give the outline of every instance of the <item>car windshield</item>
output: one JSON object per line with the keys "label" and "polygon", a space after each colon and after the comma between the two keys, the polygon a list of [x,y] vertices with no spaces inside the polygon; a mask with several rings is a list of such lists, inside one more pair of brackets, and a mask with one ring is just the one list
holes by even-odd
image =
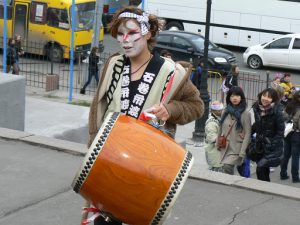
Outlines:
{"label": "car windshield", "polygon": [[93,28],[93,24],[95,8],[95,2],[90,2],[88,3],[76,4],[75,9],[75,31],[88,30]]}
{"label": "car windshield", "polygon": [[[199,50],[203,50],[204,48],[204,43],[205,39],[201,37],[197,36],[191,36],[190,39],[197,47]],[[210,42],[209,43],[208,49],[211,49],[219,47],[217,45]]]}

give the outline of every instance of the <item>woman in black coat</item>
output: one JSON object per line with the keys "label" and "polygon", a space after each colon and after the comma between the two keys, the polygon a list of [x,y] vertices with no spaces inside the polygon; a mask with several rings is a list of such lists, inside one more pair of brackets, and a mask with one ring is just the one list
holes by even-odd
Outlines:
{"label": "woman in black coat", "polygon": [[280,165],[284,144],[284,134],[285,126],[283,114],[282,106],[279,102],[279,98],[277,93],[273,88],[268,88],[261,92],[258,96],[258,100],[253,106],[254,115],[255,121],[252,127],[252,133],[256,133],[256,150],[261,150],[263,153],[261,157],[257,162],[257,170],[256,168],[257,179],[265,181],[270,181],[270,167],[276,167]]}

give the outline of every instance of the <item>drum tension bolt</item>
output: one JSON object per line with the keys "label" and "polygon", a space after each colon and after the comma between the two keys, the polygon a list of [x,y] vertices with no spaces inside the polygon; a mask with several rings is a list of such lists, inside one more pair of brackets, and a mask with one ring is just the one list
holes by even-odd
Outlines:
{"label": "drum tension bolt", "polygon": [[105,222],[111,222],[111,221],[110,217],[106,216],[104,218]]}

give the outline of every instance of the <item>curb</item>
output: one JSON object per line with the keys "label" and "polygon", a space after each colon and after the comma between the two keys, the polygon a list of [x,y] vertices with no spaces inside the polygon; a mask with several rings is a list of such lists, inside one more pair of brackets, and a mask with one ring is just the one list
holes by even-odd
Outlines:
{"label": "curb", "polygon": [[[246,178],[234,175],[230,175],[222,173],[215,172],[207,170],[197,171],[194,170],[190,173],[189,178],[199,180],[220,184],[253,191],[287,198],[300,201],[300,188],[292,187],[285,185],[257,180],[252,178]],[[30,144],[40,146],[70,154],[80,156],[85,156],[87,149],[86,145],[68,141],[36,135],[29,133],[21,131],[4,128],[0,128],[0,138],[8,140],[22,141]],[[185,143],[179,143],[183,146],[185,146]]]}
{"label": "curb", "polygon": [[0,138],[11,140],[19,141],[28,143],[32,145],[40,146],[70,154],[80,156],[85,156],[85,155],[87,151],[87,146],[83,144],[67,141],[48,137],[36,135],[29,133],[21,131],[4,128],[0,128]]}

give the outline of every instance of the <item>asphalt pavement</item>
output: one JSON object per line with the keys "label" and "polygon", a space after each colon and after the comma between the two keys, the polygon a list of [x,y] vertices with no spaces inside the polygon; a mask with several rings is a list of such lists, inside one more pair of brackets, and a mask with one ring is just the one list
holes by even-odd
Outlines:
{"label": "asphalt pavement", "polygon": [[[83,157],[86,151],[88,108],[76,105],[67,104],[67,98],[58,92],[52,92],[53,97],[49,98],[37,93],[27,91],[26,104],[25,127],[24,132],[0,128],[0,150],[1,154],[0,163],[0,224],[25,225],[67,225],[79,224],[84,199],[71,189],[71,183],[76,173],[83,161]],[[225,224],[262,225],[298,225],[300,220],[300,184],[293,184],[290,180],[284,181],[279,180],[279,168],[275,168],[275,172],[271,174],[271,183],[256,180],[254,173],[255,165],[252,166],[252,178],[245,178],[208,171],[205,160],[203,147],[201,143],[196,143],[190,140],[194,127],[194,122],[183,126],[179,126],[175,140],[185,146],[187,150],[191,151],[195,160],[189,177],[173,209],[164,224],[171,225],[221,225]],[[77,95],[73,97],[77,99],[89,97]]]}

